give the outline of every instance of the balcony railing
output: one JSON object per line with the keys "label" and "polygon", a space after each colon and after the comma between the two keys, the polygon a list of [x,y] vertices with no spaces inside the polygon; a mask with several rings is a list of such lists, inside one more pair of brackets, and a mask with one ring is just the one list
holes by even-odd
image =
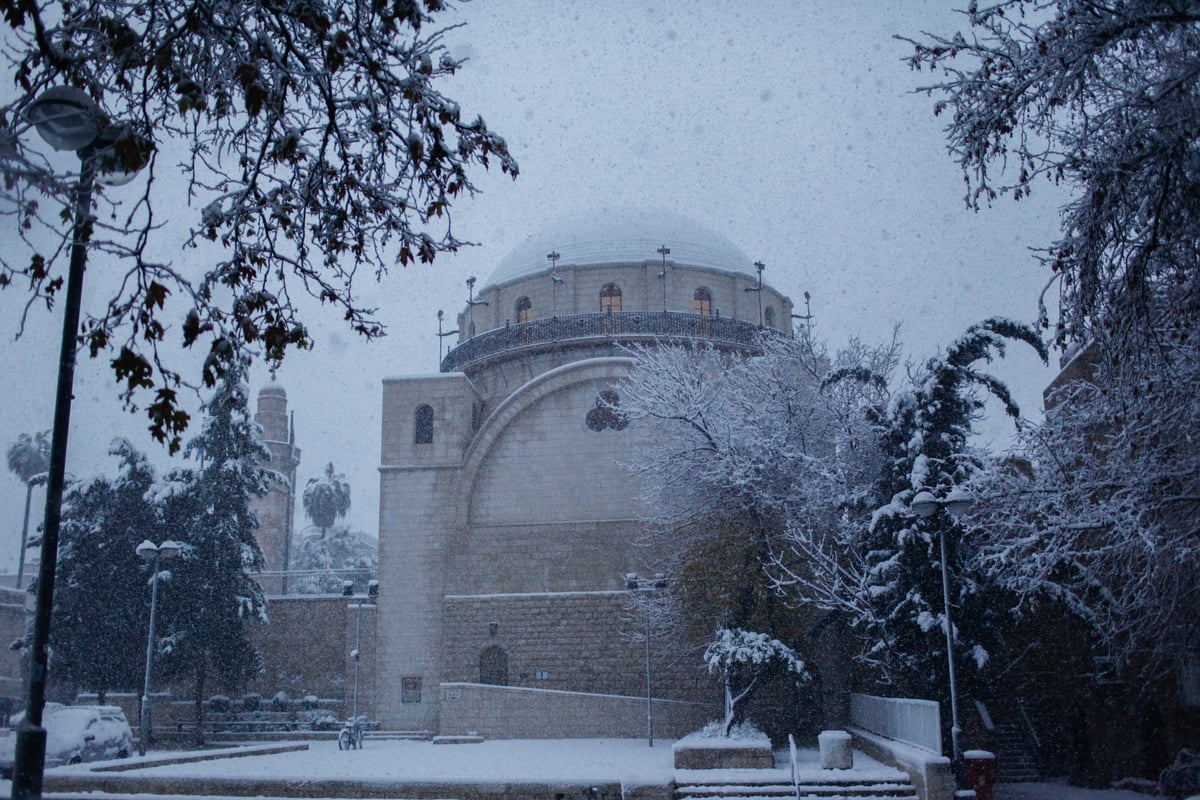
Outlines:
{"label": "balcony railing", "polygon": [[713,316],[661,311],[599,313],[552,317],[485,332],[463,342],[448,353],[441,363],[441,372],[460,371],[508,351],[593,340],[631,341],[660,339],[675,340],[698,339],[738,349],[753,350],[759,347],[759,338],[765,331],[776,332],[745,321]]}

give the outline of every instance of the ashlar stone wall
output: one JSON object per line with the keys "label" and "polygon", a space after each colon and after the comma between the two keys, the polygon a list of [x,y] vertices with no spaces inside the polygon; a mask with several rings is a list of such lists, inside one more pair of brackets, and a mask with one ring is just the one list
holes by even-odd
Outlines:
{"label": "ashlar stone wall", "polygon": [[[443,680],[454,682],[485,683],[498,651],[506,662],[507,686],[633,696],[645,695],[645,620],[624,590],[510,595],[452,596],[446,597]],[[677,645],[651,629],[652,693],[654,697],[710,703],[719,696],[719,688],[703,668],[698,655],[691,660],[681,659]]]}

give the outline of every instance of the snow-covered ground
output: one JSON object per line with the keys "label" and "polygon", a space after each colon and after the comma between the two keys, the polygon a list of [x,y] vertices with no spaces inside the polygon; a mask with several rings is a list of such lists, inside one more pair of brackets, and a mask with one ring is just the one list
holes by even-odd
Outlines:
{"label": "snow-covered ground", "polygon": [[[339,751],[333,741],[313,741],[306,750],[234,758],[220,757],[188,763],[153,765],[175,757],[195,757],[197,751],[153,751],[144,758],[134,757],[119,764],[131,767],[142,761],[147,765],[124,775],[243,778],[256,780],[317,778],[424,783],[547,782],[579,783],[619,781],[623,783],[665,784],[675,779],[688,777],[673,770],[671,740],[657,740],[651,749],[643,739],[581,739],[577,740],[501,740],[470,744],[436,745],[429,742],[368,740],[361,751]],[[1145,800],[1145,796],[1133,792],[1087,790],[1055,783],[1006,785],[997,787],[996,800]],[[893,772],[861,753],[855,752],[855,771],[871,774]],[[816,750],[801,750],[801,773],[820,773]],[[55,768],[51,773],[79,773],[116,762],[104,762]],[[0,797],[9,795],[11,787],[8,781],[0,781]],[[780,769],[780,780],[788,781],[788,771]]]}
{"label": "snow-covered ground", "polygon": [[1065,783],[1051,782],[1029,783],[1003,784],[996,787],[995,800],[1147,800],[1147,795],[1127,790],[1100,790],[1069,786]]}

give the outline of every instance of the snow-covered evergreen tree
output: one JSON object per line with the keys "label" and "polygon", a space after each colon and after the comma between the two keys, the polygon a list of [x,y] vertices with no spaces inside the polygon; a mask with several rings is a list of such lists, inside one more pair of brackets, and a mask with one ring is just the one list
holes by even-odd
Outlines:
{"label": "snow-covered evergreen tree", "polygon": [[185,453],[198,462],[196,466],[171,471],[153,491],[160,505],[164,530],[183,546],[180,557],[172,562],[170,587],[162,594],[163,669],[175,678],[190,677],[193,681],[198,731],[202,730],[203,704],[211,682],[223,689],[238,688],[261,668],[261,659],[247,636],[246,625],[266,621],[266,601],[252,574],[263,569],[263,556],[255,537],[257,521],[250,507],[251,498],[265,495],[273,474],[262,466],[267,460],[267,450],[258,442],[258,428],[248,409],[248,391],[241,368],[228,373],[207,403],[203,431],[188,443]]}
{"label": "snow-covered evergreen tree", "polygon": [[103,699],[107,691],[135,691],[141,686],[144,671],[143,651],[136,643],[145,641],[150,597],[146,568],[134,549],[144,539],[159,537],[158,518],[145,494],[154,481],[154,468],[127,441],[116,440],[110,453],[120,458],[120,471],[114,480],[100,477],[70,486],[64,498],[50,643],[52,654],[50,670],[56,690],[72,698],[76,691],[94,691]]}
{"label": "snow-covered evergreen tree", "polygon": [[359,531],[352,531],[348,526],[336,525],[327,533],[307,535],[300,540],[293,557],[293,569],[310,573],[295,579],[296,590],[301,593],[327,593],[342,592],[342,582],[347,576],[347,572],[367,574],[373,573],[378,565],[378,541]]}
{"label": "snow-covered evergreen tree", "polygon": [[983,456],[968,444],[972,425],[983,409],[986,393],[1000,400],[1011,417],[1019,419],[1020,412],[1004,384],[980,370],[979,365],[1005,353],[1008,341],[1025,342],[1046,358],[1046,347],[1030,327],[994,318],[969,329],[942,354],[930,359],[914,377],[912,387],[895,392],[879,423],[884,465],[873,491],[878,504],[857,541],[850,542],[860,581],[853,602],[842,607],[855,615],[854,624],[865,637],[864,659],[877,666],[877,677],[917,696],[948,696],[940,544],[945,537],[957,663],[975,667],[963,674],[969,684],[999,645],[1004,607],[997,608],[980,583],[964,547],[961,524],[945,512],[922,519],[912,511],[911,500],[924,489],[944,498],[954,487],[966,484],[983,463]]}

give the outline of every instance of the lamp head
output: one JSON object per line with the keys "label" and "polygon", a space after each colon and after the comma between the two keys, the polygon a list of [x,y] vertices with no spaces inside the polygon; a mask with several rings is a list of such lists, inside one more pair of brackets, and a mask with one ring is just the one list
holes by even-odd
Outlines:
{"label": "lamp head", "polygon": [[158,547],[152,542],[148,540],[144,540],[134,549],[137,555],[146,561],[153,561],[158,553]]}
{"label": "lamp head", "polygon": [[960,488],[956,487],[945,497],[944,504],[947,510],[951,515],[956,517],[964,513],[969,510],[973,502],[972,496],[966,491]]}
{"label": "lamp head", "polygon": [[172,540],[166,540],[157,546],[159,555],[162,559],[170,559],[179,555],[182,550],[182,545]]}
{"label": "lamp head", "polygon": [[920,517],[927,518],[933,515],[936,511],[939,503],[932,493],[927,490],[922,490],[913,498],[910,504],[913,511]]}
{"label": "lamp head", "polygon": [[25,117],[37,130],[40,136],[54,149],[65,151],[78,151],[94,143],[103,127],[102,113],[95,101],[85,92],[77,87],[57,86],[46,90],[25,109]]}

